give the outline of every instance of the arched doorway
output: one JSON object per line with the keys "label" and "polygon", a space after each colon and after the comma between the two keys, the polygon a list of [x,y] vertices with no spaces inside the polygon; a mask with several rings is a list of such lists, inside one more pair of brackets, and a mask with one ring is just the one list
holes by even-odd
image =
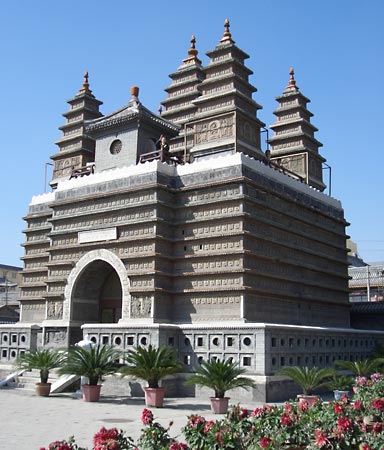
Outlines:
{"label": "arched doorway", "polygon": [[118,275],[114,268],[107,262],[103,260],[98,259],[89,263],[82,271],[77,278],[72,289],[71,302],[71,320],[76,322],[89,323],[116,323],[121,318],[122,310],[122,286]]}
{"label": "arched doorway", "polygon": [[68,342],[72,344],[82,339],[81,325],[88,323],[112,323],[129,319],[130,301],[130,285],[125,266],[117,255],[106,249],[88,251],[76,264],[68,277],[64,293],[63,314],[63,320],[67,322],[69,327],[68,331],[69,335]]}

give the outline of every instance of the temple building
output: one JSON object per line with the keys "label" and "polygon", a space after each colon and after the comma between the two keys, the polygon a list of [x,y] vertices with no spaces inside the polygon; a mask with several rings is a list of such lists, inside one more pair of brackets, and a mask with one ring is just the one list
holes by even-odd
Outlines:
{"label": "temple building", "polygon": [[54,164],[50,193],[33,196],[26,217],[20,321],[14,325],[1,326],[0,362],[12,362],[24,349],[43,345],[63,347],[77,342],[87,333],[92,340],[126,350],[138,345],[163,344],[175,347],[188,373],[202,358],[231,358],[247,369],[259,385],[252,395],[257,400],[271,401],[278,398],[279,382],[274,373],[285,365],[330,366],[337,359],[365,358],[382,338],[382,333],[351,328],[348,296],[347,223],[340,201],[326,195],[322,172],[321,144],[314,136],[317,129],[311,122],[312,113],[307,109],[309,99],[300,92],[291,68],[288,85],[277,99],[276,118],[268,152],[262,152],[261,135],[266,125],[257,117],[261,106],[252,98],[256,88],[248,81],[252,72],[245,64],[248,55],[237,46],[225,20],[223,35],[216,47],[207,53],[209,62],[204,66],[199,58],[194,36],[185,59],[171,75],[166,97],[156,115],[140,103],[138,87],[132,87],[130,102],[117,111],[103,116],[98,109],[102,103],[91,91],[87,72],[79,92],[70,100],[56,154],[51,157]]}

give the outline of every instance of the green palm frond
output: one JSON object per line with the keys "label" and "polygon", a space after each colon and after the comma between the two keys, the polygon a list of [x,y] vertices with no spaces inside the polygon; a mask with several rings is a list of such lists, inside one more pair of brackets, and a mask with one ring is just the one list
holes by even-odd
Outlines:
{"label": "green palm frond", "polygon": [[172,348],[163,346],[157,347],[149,345],[148,348],[139,346],[132,350],[128,351],[125,359],[128,366],[123,366],[120,370],[121,376],[132,376],[139,379],[146,380],[150,388],[158,388],[160,380],[169,375],[181,372],[184,370],[183,364],[175,358],[175,350]]}
{"label": "green palm frond", "polygon": [[315,367],[310,368],[306,367],[291,366],[293,367],[285,367],[280,370],[277,374],[286,376],[290,378],[297,384],[301,387],[304,395],[310,395],[315,389],[326,385],[329,380],[334,374],[334,370],[331,368],[324,368],[322,369]]}
{"label": "green palm frond", "polygon": [[64,352],[57,349],[46,348],[44,349],[39,349],[32,351],[28,351],[22,354],[18,359],[16,364],[19,369],[24,370],[30,370],[35,369],[40,371],[40,379],[42,383],[47,383],[49,375],[49,371],[58,367],[63,363],[64,357]]}
{"label": "green palm frond", "polygon": [[186,382],[187,385],[198,385],[210,388],[214,390],[216,398],[223,398],[227,390],[233,389],[239,387],[247,389],[255,386],[254,382],[250,378],[242,377],[246,370],[239,367],[237,363],[227,360],[213,359],[209,361],[202,361],[200,367],[196,368],[196,373],[188,378]]}
{"label": "green palm frond", "polygon": [[343,360],[335,361],[336,366],[351,372],[356,376],[368,376],[375,372],[384,362],[384,358],[367,358],[369,359],[351,361]]}
{"label": "green palm frond", "polygon": [[114,374],[118,369],[119,366],[118,361],[121,356],[121,352],[111,346],[103,345],[97,345],[87,349],[76,346],[70,348],[67,353],[63,366],[59,370],[59,374],[71,374],[81,376],[89,377],[89,384],[94,385],[98,383],[102,376]]}

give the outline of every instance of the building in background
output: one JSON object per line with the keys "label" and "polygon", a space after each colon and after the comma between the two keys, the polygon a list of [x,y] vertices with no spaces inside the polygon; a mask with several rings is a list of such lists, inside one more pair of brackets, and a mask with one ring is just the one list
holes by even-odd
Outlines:
{"label": "building in background", "polygon": [[22,268],[8,265],[0,264],[0,323],[13,323],[19,321],[19,310],[20,286],[22,280],[22,276],[21,274]]}
{"label": "building in background", "polygon": [[140,103],[138,87],[132,89],[129,103],[111,114],[103,115],[99,112],[100,101],[92,94],[86,73],[81,89],[70,101],[54,161],[52,192],[34,197],[29,206],[26,231],[20,321],[12,327],[1,329],[0,363],[12,361],[25,349],[43,345],[60,347],[72,344],[88,334],[92,340],[127,350],[137,345],[162,344],[174,346],[188,373],[202,358],[233,358],[254,377],[258,387],[253,392],[254,399],[271,401],[287,393],[273,373],[285,365],[328,366],[338,359],[362,359],[374,350],[383,333],[351,329],[348,295],[348,265],[344,211],[339,201],[325,194],[321,167],[325,160],[319,153],[320,142],[315,139],[307,97],[301,94],[291,69],[288,85],[277,99],[276,119],[268,153],[262,151],[261,134],[265,127],[257,115],[261,107],[251,96],[257,89],[249,83],[250,70],[245,64],[248,55],[235,44],[226,21],[223,35],[216,47],[207,53],[209,60],[205,67],[199,58],[194,37],[182,64],[171,74],[163,111],[156,115]]}

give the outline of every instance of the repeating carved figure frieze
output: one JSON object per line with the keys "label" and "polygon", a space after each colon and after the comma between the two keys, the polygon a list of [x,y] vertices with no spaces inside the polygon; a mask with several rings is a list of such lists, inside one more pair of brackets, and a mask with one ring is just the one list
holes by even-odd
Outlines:
{"label": "repeating carved figure frieze", "polygon": [[273,149],[276,150],[277,150],[294,147],[302,147],[303,145],[302,139],[301,141],[299,138],[299,140],[284,142],[280,144],[273,145]]}
{"label": "repeating carved figure frieze", "polygon": [[222,297],[224,296],[220,297],[197,297],[187,298],[183,299],[183,303],[186,304],[190,303],[193,305],[209,305],[213,304],[217,305],[232,304],[239,304],[241,300],[239,296],[228,296]]}
{"label": "repeating carved figure frieze", "polygon": [[120,238],[136,237],[143,236],[152,236],[155,234],[155,230],[154,226],[136,226],[133,228],[127,229],[123,229],[120,233]]}
{"label": "repeating carved figure frieze", "polygon": [[63,304],[64,303],[60,302],[49,301],[47,304],[47,318],[50,319],[57,319],[59,320],[63,318]]}
{"label": "repeating carved figure frieze", "polygon": [[29,219],[28,222],[28,229],[38,228],[43,227],[50,226],[50,223],[49,223],[47,218],[42,218],[44,219]]}
{"label": "repeating carved figure frieze", "polygon": [[78,239],[76,234],[75,236],[60,238],[53,238],[51,242],[52,242],[52,246],[62,246],[75,245],[78,243]]}
{"label": "repeating carved figure frieze", "polygon": [[230,187],[211,189],[204,189],[204,192],[198,191],[200,192],[195,191],[191,193],[182,194],[179,198],[179,203],[182,204],[204,203],[204,204],[208,201],[213,201],[217,200],[226,201],[234,197],[238,197],[241,193],[239,186]]}
{"label": "repeating carved figure frieze", "polygon": [[45,282],[47,279],[47,275],[45,274],[43,275],[36,274],[32,275],[24,275],[23,278],[24,283],[36,283]]}
{"label": "repeating carved figure frieze", "polygon": [[[193,288],[202,288],[229,287],[238,286],[242,285],[242,277],[227,276],[223,278],[207,279],[194,279],[189,282]],[[179,282],[178,281],[177,286],[184,287],[188,284],[190,284],[183,280]]]}
{"label": "repeating carved figure frieze", "polygon": [[237,214],[241,212],[240,204],[233,203],[226,206],[209,207],[203,208],[205,207],[197,208],[192,210],[188,209],[183,211],[180,215],[182,219],[189,220],[195,219],[198,220],[204,218],[218,216],[232,216],[233,214]]}
{"label": "repeating carved figure frieze", "polygon": [[56,262],[57,261],[74,261],[78,260],[81,255],[81,252],[77,252],[73,251],[75,252],[63,252],[53,253],[51,256],[51,260]]}
{"label": "repeating carved figure frieze", "polygon": [[62,206],[55,208],[54,217],[67,216],[72,216],[80,213],[97,212],[103,210],[107,210],[113,208],[123,208],[127,206],[149,202],[154,200],[155,196],[154,192],[148,192],[146,193],[136,194],[132,194],[128,195],[118,198],[100,199],[91,203],[92,202],[87,202],[84,204],[77,206]]}
{"label": "repeating carved figure frieze", "polygon": [[120,257],[124,257],[128,255],[139,254],[150,253],[154,251],[154,244],[136,245],[129,244],[129,246],[125,246],[118,249],[118,253]]}
{"label": "repeating carved figure frieze", "polygon": [[183,236],[187,237],[194,236],[199,237],[203,235],[206,236],[210,236],[221,235],[241,231],[242,227],[242,222],[237,222],[233,223],[225,223],[216,225],[196,227],[189,229],[180,231],[184,231]]}
{"label": "repeating carved figure frieze", "polygon": [[140,279],[133,279],[131,282],[131,284],[132,288],[136,288],[145,287],[145,288],[154,286],[154,280],[152,279],[144,279],[138,278]]}
{"label": "repeating carved figure frieze", "polygon": [[27,242],[31,242],[40,241],[47,239],[47,234],[46,232],[44,233],[40,233],[28,234],[27,237]]}
{"label": "repeating carved figure frieze", "polygon": [[84,228],[99,227],[97,226],[116,224],[131,222],[147,219],[155,217],[155,211],[152,207],[151,209],[142,209],[142,210],[130,213],[119,212],[117,215],[109,213],[108,215],[100,216],[96,216],[91,218],[79,220],[67,220],[54,224],[54,230],[57,231]]}
{"label": "repeating carved figure frieze", "polygon": [[206,252],[211,252],[209,251],[216,252],[226,250],[236,249],[240,249],[242,246],[242,244],[240,240],[226,240],[228,241],[223,241],[213,242],[201,244],[195,244],[191,245],[192,251],[197,252],[201,251]]}
{"label": "repeating carved figure frieze", "polygon": [[22,306],[23,311],[36,311],[34,312],[40,311],[44,311],[45,309],[45,304],[37,303],[29,303],[25,302]]}
{"label": "repeating carved figure frieze", "polygon": [[45,253],[49,250],[49,247],[45,246],[40,246],[38,247],[28,248],[27,247],[25,252],[26,256],[37,255],[39,255]]}

